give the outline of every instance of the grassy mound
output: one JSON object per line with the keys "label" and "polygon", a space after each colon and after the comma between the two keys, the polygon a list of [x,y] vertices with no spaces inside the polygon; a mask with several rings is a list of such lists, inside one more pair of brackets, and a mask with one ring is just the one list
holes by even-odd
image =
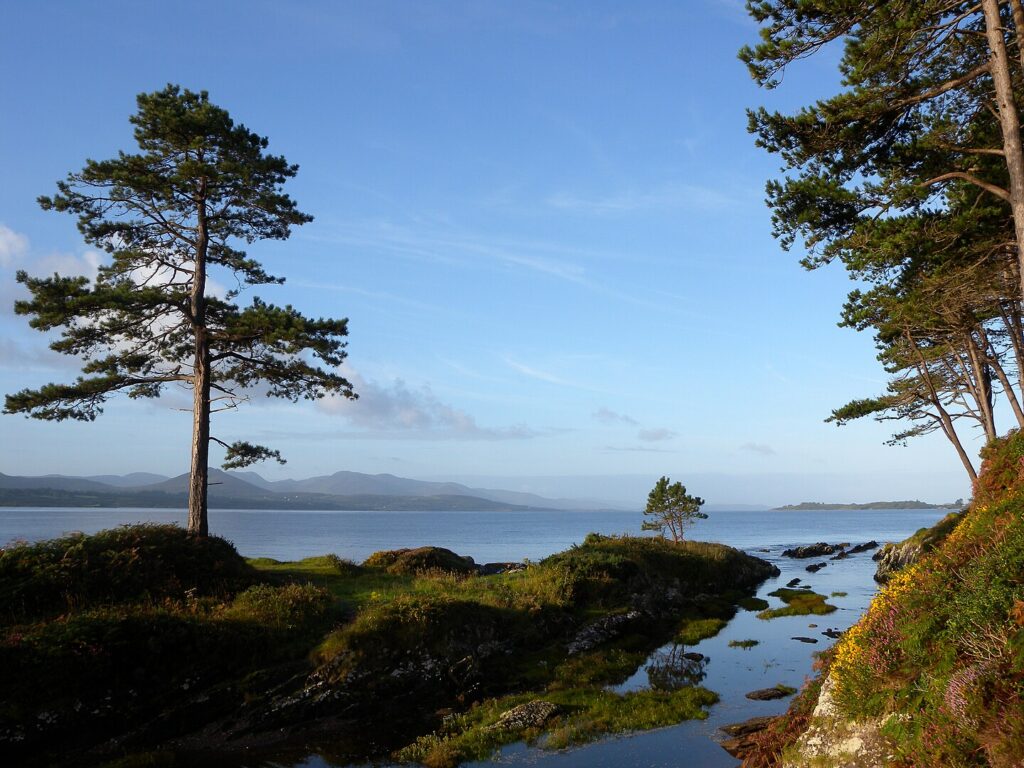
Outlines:
{"label": "grassy mound", "polygon": [[472,559],[461,556],[445,548],[426,546],[412,549],[407,548],[395,550],[378,551],[370,555],[362,565],[366,568],[380,569],[395,575],[413,575],[424,572],[434,571],[461,574],[467,574],[476,572],[476,567]]}
{"label": "grassy mound", "polygon": [[200,538],[188,536],[184,529],[171,525],[147,524],[121,527],[91,535],[78,534],[34,544],[17,544],[0,550],[0,625],[29,620],[106,604],[152,602],[189,597],[225,595],[252,581],[253,572],[229,542],[217,537]]}
{"label": "grassy mound", "polygon": [[770,596],[778,597],[786,604],[782,607],[764,610],[757,614],[758,618],[767,620],[784,616],[821,615],[825,615],[837,610],[836,606],[826,603],[825,596],[808,590],[781,588],[769,593]]}

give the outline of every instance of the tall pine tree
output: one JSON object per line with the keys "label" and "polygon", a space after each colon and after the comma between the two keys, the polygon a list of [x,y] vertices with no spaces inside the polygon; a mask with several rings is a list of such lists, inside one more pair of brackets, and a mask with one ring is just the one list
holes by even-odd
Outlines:
{"label": "tall pine tree", "polygon": [[[206,91],[195,93],[170,84],[161,91],[137,96],[138,112],[130,118],[140,152],[104,161],[87,160],[85,167],[59,183],[55,196],[38,198],[43,209],[75,214],[85,241],[108,252],[110,259],[92,283],[85,277],[16,275],[32,296],[15,304],[16,313],[31,316],[30,325],[41,331],[61,330],[52,350],[84,358],[82,373],[72,384],[49,384],[7,396],[4,411],[47,420],[94,420],[109,397],[122,392],[131,398],[158,397],[167,385],[184,385],[193,391],[193,415],[188,530],[199,536],[208,534],[207,496],[210,441],[226,448],[224,468],[239,468],[270,457],[284,463],[278,451],[243,441],[229,444],[210,434],[210,412],[238,406],[259,383],[269,397],[318,399],[329,393],[355,398],[351,384],[333,370],[343,362],[347,319],[309,319],[290,306],[279,307],[255,298],[244,308],[235,302],[244,287],[283,283],[238,247],[262,239],[288,239],[291,228],[312,221],[281,188],[298,170],[282,157],[265,153],[269,141],[232,120],[227,111],[209,102]],[[208,279],[212,267],[232,276],[238,287],[222,298],[211,295]]]}

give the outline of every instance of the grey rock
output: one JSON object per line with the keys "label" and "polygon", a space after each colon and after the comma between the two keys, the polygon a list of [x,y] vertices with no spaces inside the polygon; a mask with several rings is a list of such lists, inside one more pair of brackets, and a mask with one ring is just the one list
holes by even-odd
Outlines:
{"label": "grey rock", "polygon": [[820,563],[814,564],[807,566],[806,570],[813,573],[818,571],[828,566],[826,562],[822,562]]}
{"label": "grey rock", "polygon": [[536,699],[513,708],[504,712],[494,724],[490,727],[495,730],[500,730],[516,732],[531,728],[540,728],[561,711],[558,705],[541,699]]}
{"label": "grey rock", "polygon": [[782,556],[789,557],[800,559],[834,554],[844,547],[837,545],[833,545],[823,542],[789,549],[783,551]]}

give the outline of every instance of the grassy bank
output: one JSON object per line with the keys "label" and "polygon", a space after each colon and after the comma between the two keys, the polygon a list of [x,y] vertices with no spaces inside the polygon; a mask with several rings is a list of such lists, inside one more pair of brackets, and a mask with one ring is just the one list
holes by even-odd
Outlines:
{"label": "grassy bank", "polygon": [[[288,564],[266,559],[246,561],[225,541],[192,539],[173,526],[148,525],[0,549],[0,756],[22,763],[96,764],[126,754],[162,747],[215,750],[248,743],[265,746],[283,733],[297,735],[326,718],[351,734],[381,732],[382,717],[409,722],[405,742],[378,743],[377,750],[408,747],[401,756],[441,764],[500,742],[490,718],[523,697],[553,699],[559,710],[548,725],[527,734],[503,729],[501,738],[540,738],[551,745],[574,743],[610,731],[646,728],[699,715],[715,696],[695,686],[701,675],[684,665],[666,666],[665,679],[685,682],[681,687],[622,698],[601,689],[634,673],[652,649],[678,632],[685,643],[714,632],[774,569],[767,563],[721,545],[647,538],[589,536],[584,544],[513,573],[481,577],[465,559],[435,547],[376,554],[361,566],[330,555]],[[433,713],[444,708],[459,714],[441,722]],[[467,726],[456,735],[454,722]]]}
{"label": "grassy bank", "polygon": [[[946,768],[952,766],[1019,766],[1024,758],[1024,436],[1015,434],[986,448],[983,468],[970,509],[964,515],[947,517],[933,529],[916,532],[913,541],[930,545],[914,564],[896,573],[871,605],[865,617],[843,636],[824,661],[830,683],[830,707],[846,721],[872,724],[895,765]],[[788,721],[765,737],[764,749],[749,764],[770,766],[785,756],[794,765],[818,764],[823,756],[808,752],[797,739],[802,729],[813,725],[806,696]]]}

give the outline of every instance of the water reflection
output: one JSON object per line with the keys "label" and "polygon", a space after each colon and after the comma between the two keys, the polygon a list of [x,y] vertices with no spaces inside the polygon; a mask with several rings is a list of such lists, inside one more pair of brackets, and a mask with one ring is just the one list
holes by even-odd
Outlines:
{"label": "water reflection", "polygon": [[674,643],[660,649],[651,656],[649,665],[645,668],[650,687],[657,690],[674,691],[697,685],[706,677],[706,666],[710,659],[703,654],[686,650],[686,646]]}

